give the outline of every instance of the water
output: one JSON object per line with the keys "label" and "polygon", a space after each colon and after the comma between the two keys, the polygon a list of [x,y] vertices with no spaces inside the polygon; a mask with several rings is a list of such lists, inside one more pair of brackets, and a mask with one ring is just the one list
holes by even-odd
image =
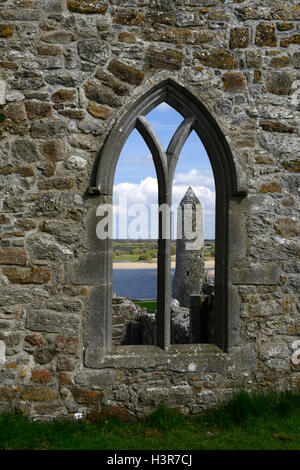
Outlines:
{"label": "water", "polygon": [[[122,297],[128,297],[132,299],[139,299],[144,300],[157,298],[157,269],[113,269],[113,292]],[[171,271],[171,280],[172,282],[175,270],[174,267]]]}
{"label": "water", "polygon": [[[123,296],[135,299],[156,299],[157,295],[157,269],[113,269],[113,292],[119,296]],[[174,275],[175,269],[171,269],[172,280]]]}

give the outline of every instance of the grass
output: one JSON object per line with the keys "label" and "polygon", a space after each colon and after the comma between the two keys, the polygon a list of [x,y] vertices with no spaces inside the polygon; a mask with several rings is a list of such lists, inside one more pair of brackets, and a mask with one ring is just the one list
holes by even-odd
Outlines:
{"label": "grass", "polygon": [[123,413],[111,415],[105,407],[101,412],[93,411],[88,420],[74,421],[56,421],[44,423],[32,422],[21,414],[0,414],[0,450],[16,449],[21,450],[43,449],[48,450],[184,450],[291,450],[300,449],[300,395],[284,394],[250,395],[242,391],[228,403],[212,411],[195,416],[185,416],[177,410],[167,408],[163,405],[159,406],[149,417],[134,420],[126,419]]}
{"label": "grass", "polygon": [[140,301],[134,300],[133,302],[138,305],[142,307],[142,308],[146,308],[149,311],[157,310],[157,301]]}
{"label": "grass", "polygon": [[[126,261],[131,262],[144,261],[148,261],[157,262],[157,243],[150,240],[136,240],[134,241],[126,240],[113,241],[113,261]],[[204,250],[205,260],[210,260],[214,259],[215,253],[215,242],[205,240]],[[171,245],[171,250],[172,260],[176,260],[176,241],[172,240]]]}

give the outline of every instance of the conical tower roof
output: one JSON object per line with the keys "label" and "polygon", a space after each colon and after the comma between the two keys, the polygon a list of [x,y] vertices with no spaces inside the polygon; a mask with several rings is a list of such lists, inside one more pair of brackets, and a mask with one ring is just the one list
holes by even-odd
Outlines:
{"label": "conical tower roof", "polygon": [[180,205],[183,206],[187,204],[197,205],[201,205],[201,203],[194,192],[191,186],[190,185],[180,203]]}

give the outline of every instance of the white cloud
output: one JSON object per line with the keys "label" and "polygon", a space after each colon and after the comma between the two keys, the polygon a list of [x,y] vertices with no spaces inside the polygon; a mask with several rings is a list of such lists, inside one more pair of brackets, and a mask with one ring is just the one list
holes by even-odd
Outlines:
{"label": "white cloud", "polygon": [[183,184],[199,186],[199,185],[203,186],[207,186],[214,189],[214,178],[213,174],[211,170],[203,170],[199,171],[195,169],[191,169],[188,173],[179,173],[175,175],[175,178],[174,185]]}
{"label": "white cloud", "polygon": [[[215,204],[215,193],[211,186],[211,173],[207,172],[204,176],[195,170],[192,170],[186,174],[182,173],[176,177],[173,187],[173,199],[172,203],[176,208],[190,185],[192,186],[195,193],[203,205],[204,215],[205,238],[214,238]],[[152,235],[157,229],[157,227],[150,227],[150,210],[151,204],[157,204],[158,190],[156,178],[148,177],[137,183],[120,183],[114,186],[114,199],[116,220],[115,227],[118,233],[119,228],[118,223],[118,217],[124,216],[128,208],[135,204],[142,204],[148,208],[144,213],[146,218],[148,213],[149,231],[152,229]],[[126,207],[118,206],[123,197]],[[128,217],[128,223],[130,223],[130,217]],[[205,181],[207,185],[202,184]]]}

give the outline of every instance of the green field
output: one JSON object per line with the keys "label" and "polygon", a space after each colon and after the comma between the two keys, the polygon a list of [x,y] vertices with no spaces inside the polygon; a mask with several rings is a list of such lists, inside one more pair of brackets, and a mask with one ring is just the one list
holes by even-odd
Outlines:
{"label": "green field", "polygon": [[[113,261],[129,261],[133,262],[142,261],[155,261],[157,258],[157,242],[150,240],[114,240],[113,243]],[[213,259],[215,254],[215,241],[205,240],[204,250],[205,258],[206,260]],[[173,240],[171,243],[171,251],[172,259],[175,259],[176,255],[176,241]]]}
{"label": "green field", "polygon": [[149,311],[157,310],[157,301],[153,300],[154,301],[140,301],[134,300],[133,302],[138,305],[139,305],[143,308],[145,308]]}
{"label": "green field", "polygon": [[300,450],[300,395],[283,394],[263,396],[240,393],[227,404],[214,411],[203,413],[197,416],[186,416],[175,410],[160,406],[149,417],[132,420],[121,408],[116,414],[116,409],[104,407],[101,412],[93,411],[86,420],[74,421],[33,422],[21,414],[0,414],[0,450],[118,450],[220,450]]}

